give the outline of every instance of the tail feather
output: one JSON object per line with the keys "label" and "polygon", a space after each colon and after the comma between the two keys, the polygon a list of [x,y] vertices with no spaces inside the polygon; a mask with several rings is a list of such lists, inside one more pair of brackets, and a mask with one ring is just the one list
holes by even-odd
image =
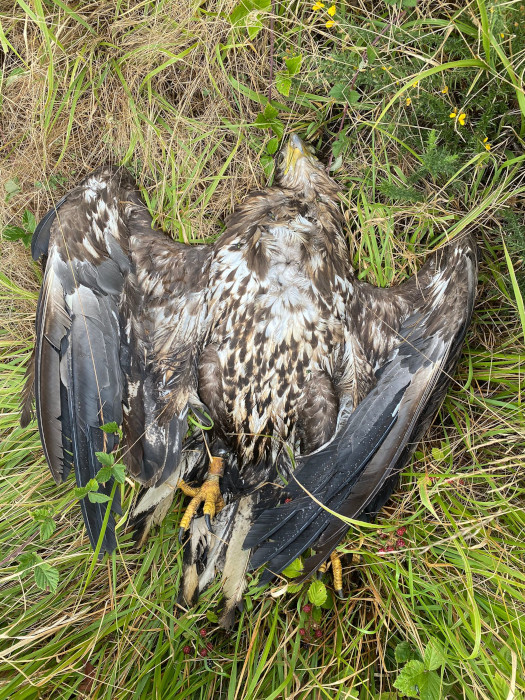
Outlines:
{"label": "tail feather", "polygon": [[189,536],[185,544],[183,567],[183,577],[181,595],[182,602],[191,607],[196,604],[201,590],[199,585],[200,579],[199,568],[201,572],[206,559],[206,555],[212,543],[213,534],[207,528],[204,517],[193,518],[190,527]]}
{"label": "tail feather", "polygon": [[232,533],[227,547],[225,560],[223,568],[222,587],[224,595],[224,604],[219,624],[224,628],[228,629],[234,624],[235,616],[235,609],[242,605],[242,598],[246,583],[246,574],[250,557],[250,550],[243,549],[243,544],[253,522],[254,496],[250,495],[241,498],[238,504],[232,528]]}
{"label": "tail feather", "polygon": [[216,517],[213,522],[213,532],[208,531],[203,516],[192,521],[184,555],[182,597],[185,604],[191,606],[195,604],[200,594],[204,592],[214,580],[217,573],[222,572],[223,607],[219,625],[227,629],[233,625],[235,617],[235,610],[242,605],[242,598],[246,583],[245,577],[249,561],[250,551],[243,549],[243,543],[252,523],[256,495],[247,495],[227,505]]}

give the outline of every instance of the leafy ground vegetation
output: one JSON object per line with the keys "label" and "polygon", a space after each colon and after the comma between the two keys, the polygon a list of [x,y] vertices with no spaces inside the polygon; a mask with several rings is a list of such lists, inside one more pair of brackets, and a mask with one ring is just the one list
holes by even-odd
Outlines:
{"label": "leafy ground vegetation", "polygon": [[[523,301],[525,95],[522,81],[525,53],[525,4],[512,0],[367,2],[344,3],[265,0],[107,0],[103,2],[52,0],[0,0],[0,229],[2,233],[0,363],[1,450],[0,489],[0,698],[172,698],[393,700],[400,697],[509,699],[525,697],[524,661],[525,601],[523,481],[525,430],[521,399],[525,321]],[[329,586],[299,587],[283,582],[270,593],[256,590],[256,576],[250,582],[237,631],[227,634],[216,627],[217,586],[209,590],[196,610],[187,611],[179,605],[180,549],[176,539],[181,502],[142,551],[134,550],[125,524],[134,494],[132,483],[123,484],[124,517],[119,522],[119,550],[111,557],[96,562],[82,526],[72,483],[57,489],[47,471],[35,426],[18,428],[18,400],[33,339],[33,321],[40,276],[26,249],[37,220],[77,180],[101,162],[123,163],[133,172],[157,224],[178,239],[192,243],[215,240],[229,211],[250,189],[272,180],[272,158],[283,132],[297,131],[317,148],[341,186],[352,261],[361,276],[383,286],[397,283],[416,271],[428,252],[466,229],[475,229],[480,247],[480,281],[474,321],[457,374],[436,423],[403,474],[400,487],[374,526],[353,524],[340,552],[354,555],[354,563],[345,567],[348,600],[334,602]]]}

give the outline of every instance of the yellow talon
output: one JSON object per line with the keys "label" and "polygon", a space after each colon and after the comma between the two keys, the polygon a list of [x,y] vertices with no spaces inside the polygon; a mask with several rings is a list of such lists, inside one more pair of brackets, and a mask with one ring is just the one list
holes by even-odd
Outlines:
{"label": "yellow talon", "polygon": [[187,507],[180,524],[179,531],[179,541],[182,541],[184,533],[189,526],[201,503],[203,503],[203,510],[206,524],[211,530],[211,520],[225,505],[222,495],[220,491],[219,480],[222,475],[224,470],[223,459],[219,457],[211,457],[208,476],[200,488],[195,488],[190,486],[181,480],[178,485],[185,495],[190,496],[192,499]]}

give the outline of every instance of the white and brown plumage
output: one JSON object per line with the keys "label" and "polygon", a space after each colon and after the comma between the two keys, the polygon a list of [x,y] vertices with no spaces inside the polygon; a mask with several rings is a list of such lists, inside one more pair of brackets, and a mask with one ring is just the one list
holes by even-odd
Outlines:
{"label": "white and brown plumage", "polygon": [[[222,457],[225,467],[220,486],[225,506],[214,519],[212,533],[201,516],[192,520],[185,555],[184,596],[189,603],[222,570],[226,604],[223,622],[231,622],[234,605],[241,601],[246,568],[267,564],[266,581],[311,546],[316,554],[305,561],[305,577],[317,569],[341,540],[348,527],[319,504],[354,519],[371,519],[391,494],[399,474],[444,398],[472,314],[477,266],[474,240],[466,234],[434,253],[415,278],[393,289],[377,289],[356,279],[350,266],[335,183],[300,139],[293,135],[281,155],[276,186],[250,194],[229,219],[226,230],[214,245],[192,247],[177,243],[151,228],[151,219],[130,177],[124,169],[100,168],[78,185],[41,221],[33,242],[33,257],[48,256],[38,311],[35,362],[35,391],[39,428],[50,469],[59,483],[73,466],[79,486],[95,476],[99,466],[94,452],[115,448],[114,437],[105,435],[98,426],[114,420],[123,427],[125,459],[130,475],[149,488],[135,512],[147,529],[165,516],[180,480],[201,482],[207,475],[209,454]],[[100,535],[106,505],[82,500],[82,510],[92,545]],[[199,429],[186,439],[188,411],[211,416],[214,428],[203,437]],[[103,550],[112,551],[116,544],[112,517],[104,534]],[[292,446],[294,467],[285,446]]]}

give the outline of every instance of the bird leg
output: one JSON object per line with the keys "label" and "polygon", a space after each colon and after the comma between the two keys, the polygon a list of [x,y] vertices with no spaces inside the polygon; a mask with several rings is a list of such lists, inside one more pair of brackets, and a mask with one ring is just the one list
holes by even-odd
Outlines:
{"label": "bird leg", "polygon": [[190,486],[181,480],[178,485],[185,495],[190,496],[192,499],[187,507],[180,524],[179,533],[179,541],[182,541],[185,532],[189,526],[201,503],[203,503],[203,509],[206,525],[211,531],[211,520],[225,505],[220,489],[219,481],[223,474],[224,470],[224,465],[222,457],[211,457],[208,475],[206,479],[199,489]]}
{"label": "bird leg", "polygon": [[318,572],[319,576],[326,572],[331,563],[332,568],[332,574],[335,593],[339,598],[344,599],[343,591],[342,568],[341,558],[334,550],[330,556],[330,561],[325,562],[319,567]]}

